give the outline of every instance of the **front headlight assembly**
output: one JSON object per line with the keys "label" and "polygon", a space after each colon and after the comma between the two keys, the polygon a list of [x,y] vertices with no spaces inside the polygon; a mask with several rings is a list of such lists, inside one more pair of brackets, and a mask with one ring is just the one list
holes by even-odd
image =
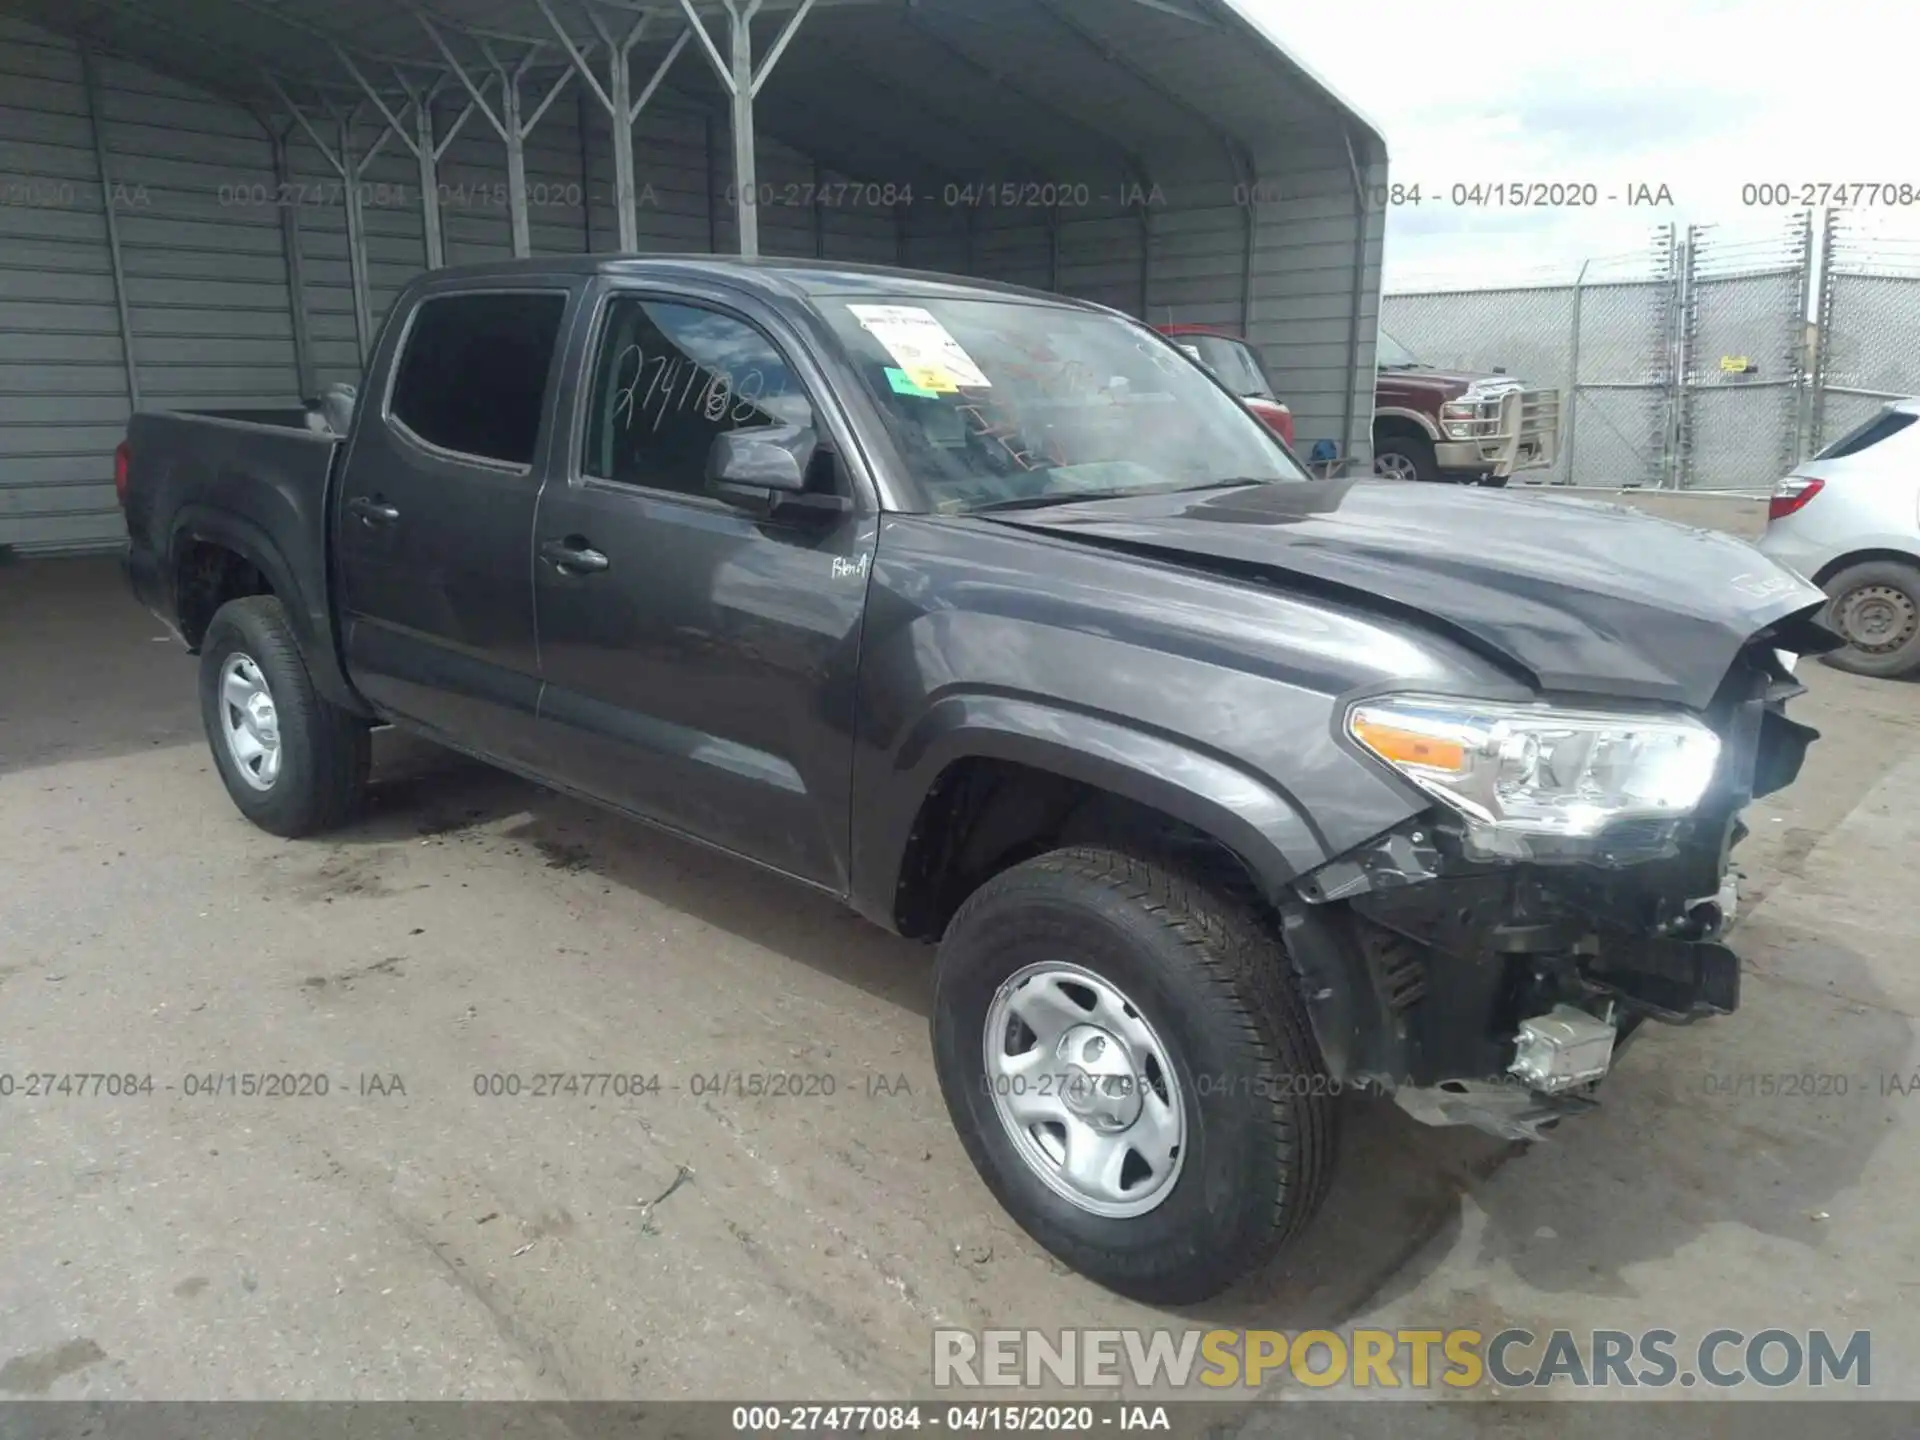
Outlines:
{"label": "front headlight assembly", "polygon": [[1360,745],[1465,817],[1470,848],[1489,854],[1522,857],[1566,847],[1554,842],[1593,840],[1621,821],[1677,821],[1691,814],[1708,790],[1718,763],[1721,742],[1710,728],[1690,715],[1587,711],[1426,696],[1391,696],[1355,704],[1347,714],[1347,731]]}

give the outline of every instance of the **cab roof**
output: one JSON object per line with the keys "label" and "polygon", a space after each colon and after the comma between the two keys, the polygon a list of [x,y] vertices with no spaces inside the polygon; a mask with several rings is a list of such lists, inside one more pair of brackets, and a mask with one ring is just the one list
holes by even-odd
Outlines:
{"label": "cab roof", "polygon": [[1028,287],[995,281],[882,265],[774,257],[753,259],[698,253],[660,255],[549,256],[446,268],[419,276],[437,290],[456,288],[463,282],[492,282],[535,276],[602,274],[626,279],[705,280],[776,299],[813,299],[836,296],[1011,299],[1089,311],[1105,311],[1107,307]]}

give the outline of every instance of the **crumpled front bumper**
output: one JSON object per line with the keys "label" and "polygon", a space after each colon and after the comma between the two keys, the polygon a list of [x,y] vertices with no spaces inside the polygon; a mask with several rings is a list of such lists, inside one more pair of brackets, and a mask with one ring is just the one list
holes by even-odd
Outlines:
{"label": "crumpled front bumper", "polygon": [[1408,1112],[1432,1124],[1468,1123],[1514,1139],[1536,1136],[1542,1125],[1591,1107],[1614,1050],[1648,1019],[1677,1025],[1734,1011],[1740,1002],[1740,962],[1723,940],[1738,905],[1732,851],[1747,831],[1738,816],[1750,799],[1791,783],[1816,732],[1785,718],[1784,703],[1801,689],[1774,653],[1756,644],[1744,651],[1707,718],[1722,738],[1721,766],[1703,804],[1686,821],[1613,826],[1587,853],[1504,863],[1469,854],[1456,816],[1436,808],[1301,878],[1282,914],[1283,933],[1331,1073],[1347,1086],[1389,1092]]}

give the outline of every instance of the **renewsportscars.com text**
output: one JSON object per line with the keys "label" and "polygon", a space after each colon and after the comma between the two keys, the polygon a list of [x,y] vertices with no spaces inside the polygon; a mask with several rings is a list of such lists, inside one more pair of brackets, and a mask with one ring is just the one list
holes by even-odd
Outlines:
{"label": "renewsportscars.com text", "polygon": [[1670,1330],[1505,1330],[1356,1328],[1349,1331],[1199,1330],[935,1330],[932,1381],[940,1389],[1062,1386],[1070,1388],[1257,1388],[1284,1380],[1310,1387],[1469,1389],[1486,1383],[1505,1388],[1812,1387],[1871,1387],[1871,1332],[1773,1328],[1757,1330],[1715,1329],[1689,1340]]}

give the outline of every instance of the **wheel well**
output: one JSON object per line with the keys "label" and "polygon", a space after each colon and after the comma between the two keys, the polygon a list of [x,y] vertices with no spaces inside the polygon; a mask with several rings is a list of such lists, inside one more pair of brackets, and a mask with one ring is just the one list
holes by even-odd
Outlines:
{"label": "wheel well", "polygon": [[1385,439],[1412,439],[1430,443],[1430,437],[1420,425],[1402,416],[1382,416],[1375,419],[1373,429],[1376,444]]}
{"label": "wheel well", "polygon": [[215,613],[229,600],[273,593],[271,585],[261,570],[237,552],[209,541],[185,541],[176,553],[174,597],[180,631],[190,648],[197,649]]}
{"label": "wheel well", "polygon": [[1857,565],[1875,562],[1889,562],[1900,563],[1913,568],[1920,568],[1920,558],[1911,553],[1894,550],[1881,549],[1855,552],[1831,561],[1820,569],[1812,578],[1814,584],[1824,587],[1831,579],[1842,571]]}
{"label": "wheel well", "polygon": [[1032,766],[983,756],[954,761],[934,782],[915,817],[900,870],[895,899],[896,928],[908,938],[938,939],[967,896],[998,873],[1035,856],[1072,844],[1106,844],[1138,853],[1190,852],[1238,885],[1256,886],[1251,871],[1237,854],[1212,836],[1168,814],[1115,793]]}

